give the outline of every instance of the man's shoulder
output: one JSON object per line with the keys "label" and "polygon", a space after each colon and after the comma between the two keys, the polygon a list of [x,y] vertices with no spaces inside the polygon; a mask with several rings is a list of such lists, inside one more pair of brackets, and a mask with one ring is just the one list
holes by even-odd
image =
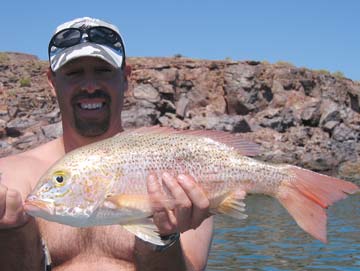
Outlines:
{"label": "man's shoulder", "polygon": [[52,156],[59,156],[63,155],[63,150],[62,143],[60,138],[53,140],[43,144],[37,147],[24,152],[12,155],[6,157],[0,158],[0,168],[3,164],[7,165],[17,163],[15,164],[29,163],[36,162],[36,163],[42,160],[46,160],[51,159]]}
{"label": "man's shoulder", "polygon": [[35,160],[37,160],[37,156],[33,155],[37,152],[34,153],[32,149],[31,151],[28,151],[16,154],[11,155],[1,158],[0,159],[0,169],[2,170],[6,170],[14,168],[18,168],[23,165],[27,165],[33,161],[36,162]]}
{"label": "man's shoulder", "polygon": [[55,139],[55,140],[48,142],[33,149],[17,154],[8,156],[0,159],[0,171],[5,179],[22,179],[20,178],[29,179],[27,178],[33,179],[33,178],[37,179],[39,175],[43,174],[45,170],[59,158],[63,155],[63,150],[62,139]]}

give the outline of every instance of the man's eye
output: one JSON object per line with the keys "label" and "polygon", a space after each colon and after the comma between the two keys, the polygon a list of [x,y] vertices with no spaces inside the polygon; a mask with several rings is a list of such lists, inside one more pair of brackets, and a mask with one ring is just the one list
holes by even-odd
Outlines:
{"label": "man's eye", "polygon": [[68,72],[67,71],[66,76],[72,76],[80,74],[81,71],[79,70],[73,70]]}
{"label": "man's eye", "polygon": [[98,69],[95,71],[99,72],[103,73],[102,72],[104,73],[111,72],[111,69],[107,68],[102,68]]}

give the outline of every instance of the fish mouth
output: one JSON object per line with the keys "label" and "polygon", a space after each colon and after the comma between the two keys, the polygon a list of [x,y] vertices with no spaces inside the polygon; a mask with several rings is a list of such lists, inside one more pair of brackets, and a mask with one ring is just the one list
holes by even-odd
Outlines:
{"label": "fish mouth", "polygon": [[40,212],[41,213],[45,213],[44,212],[47,214],[53,215],[54,213],[53,203],[37,199],[29,199],[29,198],[25,200],[24,204],[24,208],[25,212],[31,215],[38,216]]}

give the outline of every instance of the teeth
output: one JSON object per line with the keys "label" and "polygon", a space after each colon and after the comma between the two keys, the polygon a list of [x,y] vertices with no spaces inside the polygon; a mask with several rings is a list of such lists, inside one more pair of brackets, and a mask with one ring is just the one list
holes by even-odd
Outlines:
{"label": "teeth", "polygon": [[102,108],[103,104],[101,103],[92,103],[84,104],[86,103],[81,103],[80,105],[81,109],[85,109],[90,110],[98,109]]}

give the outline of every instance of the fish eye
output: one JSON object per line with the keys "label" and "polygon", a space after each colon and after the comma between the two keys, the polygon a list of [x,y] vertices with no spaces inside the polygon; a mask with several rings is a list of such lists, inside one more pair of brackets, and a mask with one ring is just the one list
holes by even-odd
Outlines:
{"label": "fish eye", "polygon": [[55,173],[54,171],[53,178],[54,182],[56,187],[60,187],[64,185],[65,184],[65,180],[66,174],[64,171],[56,171]]}
{"label": "fish eye", "polygon": [[61,183],[65,180],[63,180],[63,176],[56,176],[56,179],[57,183]]}

